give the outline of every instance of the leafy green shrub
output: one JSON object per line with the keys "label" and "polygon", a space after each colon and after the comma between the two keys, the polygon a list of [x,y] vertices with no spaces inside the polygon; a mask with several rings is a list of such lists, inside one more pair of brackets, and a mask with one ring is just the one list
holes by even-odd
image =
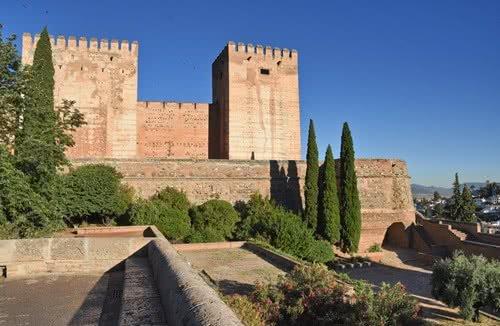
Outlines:
{"label": "leafy green shrub", "polygon": [[230,203],[222,200],[214,199],[206,202],[201,205],[195,207],[190,210],[192,229],[192,233],[188,238],[188,242],[213,242],[224,241],[232,236],[236,224],[239,220],[239,215]]}
{"label": "leafy green shrub", "polygon": [[241,202],[237,206],[241,217],[241,221],[237,225],[235,232],[235,239],[246,240],[252,238],[262,238],[265,240],[269,241],[272,235],[268,234],[270,226],[276,223],[277,218],[276,216],[277,209],[272,201],[263,197],[258,193],[254,193],[246,204]]}
{"label": "leafy green shrub", "polygon": [[330,272],[323,266],[317,264],[310,266],[298,266],[289,274],[280,278],[276,284],[258,285],[251,298],[265,311],[264,315],[268,324],[289,325],[359,325],[359,319],[347,297],[348,288],[336,281],[335,274]]}
{"label": "leafy green shrub", "polygon": [[485,307],[489,307],[496,311],[500,310],[500,262],[495,260],[489,261],[482,256],[468,256],[460,252],[455,252],[452,258],[442,259],[434,264],[431,282],[433,296],[452,307],[459,307],[462,317],[468,320],[472,319],[478,322],[479,316],[479,309]]}
{"label": "leafy green shrub", "polygon": [[250,297],[256,308],[267,324],[280,325],[382,325],[392,326],[399,325],[417,325],[421,323],[417,316],[418,308],[416,300],[407,294],[402,285],[398,284],[391,286],[384,284],[376,294],[366,282],[356,282],[354,291],[339,281],[335,273],[329,271],[322,265],[314,264],[310,266],[297,266],[290,274],[280,277],[276,284],[257,284],[256,289]]}
{"label": "leafy green shrub", "polygon": [[124,214],[131,204],[133,195],[131,189],[121,184],[121,175],[113,167],[99,164],[94,165],[87,165],[79,167],[69,173],[65,179],[66,196],[64,196],[66,215],[72,223],[77,223],[93,221],[108,223],[114,218],[118,217]]}
{"label": "leafy green shrub", "polygon": [[155,225],[162,234],[167,238],[173,240],[182,240],[190,233],[190,219],[188,214],[184,211],[170,207],[170,205],[159,201],[149,201],[140,199],[132,207],[129,213],[131,222],[136,225]]}
{"label": "leafy green shrub", "polygon": [[408,325],[417,325],[419,308],[417,300],[413,297],[408,295],[403,285],[400,282],[392,286],[383,282],[378,292],[374,293],[369,284],[362,282],[357,282],[355,287],[356,291],[358,310],[363,312],[363,317],[366,321],[365,324],[370,325],[385,325],[389,326]]}
{"label": "leafy green shrub", "polygon": [[314,231],[308,228],[300,217],[277,206],[274,203],[258,194],[254,194],[246,205],[241,211],[242,220],[238,225],[237,231],[235,232],[238,238],[246,240],[252,238],[265,241],[269,243],[276,248],[294,256],[312,262],[325,262],[333,259],[333,253],[331,247],[327,242],[314,239]]}
{"label": "leafy green shrub", "polygon": [[248,297],[239,295],[231,295],[224,298],[225,301],[232,309],[240,319],[244,325],[249,326],[266,326],[265,322],[258,306],[249,299]]}
{"label": "leafy green shrub", "polygon": [[380,245],[378,244],[374,244],[368,248],[368,252],[371,253],[378,252],[382,252],[382,249]]}
{"label": "leafy green shrub", "polygon": [[278,223],[273,227],[277,235],[269,241],[275,247],[302,259],[313,262],[326,262],[333,259],[333,253],[330,244],[326,241],[315,239],[313,230],[307,228],[305,224],[297,215],[290,213],[283,213],[279,218]]}
{"label": "leafy green shrub", "polygon": [[154,194],[150,199],[154,201],[159,201],[167,205],[172,208],[183,211],[188,211],[191,205],[185,193],[185,192],[177,190],[176,188],[170,187],[166,187]]}
{"label": "leafy green shrub", "polygon": [[29,182],[29,178],[20,171],[15,168],[5,146],[0,146],[0,226],[2,230],[0,234],[2,238],[34,237],[42,235],[56,228],[62,226],[62,216],[56,213],[57,211],[52,210],[46,198],[40,195],[33,190]]}

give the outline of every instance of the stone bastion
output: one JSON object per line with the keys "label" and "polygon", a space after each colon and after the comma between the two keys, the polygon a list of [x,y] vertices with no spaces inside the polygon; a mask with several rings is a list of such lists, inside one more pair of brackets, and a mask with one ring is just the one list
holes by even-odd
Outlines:
{"label": "stone bastion", "polygon": [[[124,182],[133,187],[139,196],[147,198],[162,188],[169,186],[185,191],[189,199],[195,203],[201,203],[207,200],[216,198],[226,200],[232,203],[248,200],[253,193],[258,192],[297,212],[303,209],[303,193],[306,162],[291,160],[284,161],[270,160],[208,160],[180,159],[84,159],[72,161],[74,166],[89,164],[105,164],[115,167],[123,176]],[[358,159],[355,163],[362,209],[362,231],[360,243],[360,252],[375,244],[382,244],[389,227],[393,244],[408,247],[408,238],[403,232],[415,219],[415,211],[410,186],[410,179],[406,164],[403,160],[389,159]]]}

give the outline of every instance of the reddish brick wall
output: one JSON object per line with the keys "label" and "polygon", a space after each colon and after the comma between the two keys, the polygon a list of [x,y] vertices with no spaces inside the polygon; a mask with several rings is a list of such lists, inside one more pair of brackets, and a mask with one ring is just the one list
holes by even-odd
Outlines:
{"label": "reddish brick wall", "polygon": [[[130,160],[74,161],[75,165],[87,163],[103,163],[115,166],[124,176],[124,181],[136,189],[138,196],[149,197],[164,186],[172,186],[185,191],[192,202],[200,203],[212,198],[220,198],[233,203],[240,200],[248,200],[252,193],[259,192],[294,210],[301,210],[303,203],[303,178],[306,166],[304,161],[245,161],[223,160],[177,160],[157,159],[155,160]],[[398,160],[372,160],[362,159],[356,161],[356,165],[363,218],[360,245],[361,251],[374,244],[382,244],[387,230],[392,225],[398,223],[407,228],[414,220],[415,215],[410,188],[410,184],[405,162]]]}
{"label": "reddish brick wall", "polygon": [[208,133],[209,105],[205,103],[185,103],[163,102],[137,102],[137,110],[138,158],[189,158],[204,159],[208,158]]}

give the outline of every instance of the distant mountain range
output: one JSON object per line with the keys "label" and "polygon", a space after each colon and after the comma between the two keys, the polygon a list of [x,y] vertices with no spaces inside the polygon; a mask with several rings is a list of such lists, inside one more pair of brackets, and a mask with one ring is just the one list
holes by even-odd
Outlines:
{"label": "distant mountain range", "polygon": [[[428,186],[416,184],[411,184],[411,190],[414,198],[431,198],[436,190],[441,196],[446,197],[451,197],[453,191],[452,188],[438,187],[432,186]],[[466,182],[465,184],[469,187],[473,187],[477,189],[481,187],[485,186],[486,183],[482,182]]]}
{"label": "distant mountain range", "polygon": [[435,191],[437,191],[441,196],[446,197],[450,197],[452,194],[452,188],[437,187],[433,186],[428,186],[416,184],[411,184],[411,190],[414,198],[427,198],[432,197]]}

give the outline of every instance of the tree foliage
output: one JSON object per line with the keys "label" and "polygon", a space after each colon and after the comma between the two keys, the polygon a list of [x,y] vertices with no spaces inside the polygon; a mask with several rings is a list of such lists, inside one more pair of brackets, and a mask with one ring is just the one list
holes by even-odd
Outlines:
{"label": "tree foliage", "polygon": [[453,195],[452,193],[451,201],[449,207],[449,211],[451,219],[458,220],[460,215],[460,211],[463,205],[462,202],[462,198],[460,185],[458,173],[455,173],[455,178],[453,184]]}
{"label": "tree foliage", "polygon": [[433,296],[452,307],[459,307],[462,317],[469,320],[472,319],[477,321],[479,317],[479,309],[487,307],[491,308],[496,311],[500,310],[500,262],[493,260],[489,261],[482,256],[468,256],[460,252],[455,252],[452,258],[442,259],[435,263],[431,280]]}
{"label": "tree foliage", "polygon": [[65,178],[65,216],[73,223],[78,224],[83,221],[88,222],[101,222],[108,223],[113,219],[122,215],[126,212],[132,201],[132,194],[130,189],[121,184],[121,175],[113,167],[100,164],[88,165],[79,167],[70,172]]}
{"label": "tree foliage", "polygon": [[178,209],[173,207],[167,202],[156,200],[147,200],[139,199],[132,207],[130,213],[130,222],[135,225],[155,225],[164,236],[170,240],[182,240],[190,233],[190,218],[187,211]]}
{"label": "tree foliage", "polygon": [[360,238],[361,228],[361,207],[357,185],[357,179],[355,169],[355,163],[353,143],[349,127],[346,121],[343,126],[341,148],[341,167],[340,171],[341,177],[340,198],[341,232],[341,239],[343,250],[350,252],[357,252]]}
{"label": "tree foliage", "polygon": [[307,152],[306,158],[307,162],[304,190],[305,203],[304,220],[309,227],[315,230],[317,226],[318,202],[318,180],[319,172],[318,151],[314,126],[313,121],[310,120],[308,135]]}
{"label": "tree foliage", "polygon": [[481,197],[486,198],[496,195],[500,195],[500,185],[494,182],[489,182],[488,180],[483,188],[482,186],[479,190],[479,194]]}
{"label": "tree foliage", "polygon": [[2,237],[32,237],[42,233],[42,229],[49,230],[58,227],[62,224],[62,218],[53,210],[48,201],[33,190],[27,177],[20,171],[15,168],[11,161],[12,159],[8,153],[4,145],[0,145],[0,228],[3,228],[6,234]]}
{"label": "tree foliage", "polygon": [[476,206],[471,192],[467,185],[464,185],[462,191],[461,189],[462,187],[459,181],[458,173],[456,173],[453,185],[453,193],[448,209],[449,218],[455,220],[460,221],[473,222],[477,219],[475,215]]}
{"label": "tree foliage", "polygon": [[277,206],[267,198],[263,198],[260,194],[254,194],[246,205],[241,210],[241,221],[238,225],[235,234],[238,239],[246,240],[251,238],[264,241],[285,252],[298,258],[313,262],[326,262],[334,259],[331,245],[326,241],[320,241],[315,239],[313,230],[307,227],[304,221],[301,220],[299,216],[287,211],[281,207]]}
{"label": "tree foliage", "polygon": [[238,214],[231,204],[223,200],[213,199],[191,209],[190,212],[192,228],[192,233],[188,238],[188,242],[213,242],[224,241],[227,239],[231,238],[236,225],[240,218]]}
{"label": "tree foliage", "polygon": [[2,149],[2,162],[4,175],[2,179],[4,187],[3,198],[0,202],[0,226],[3,230],[2,236],[14,236],[18,237],[37,236],[62,225],[62,205],[59,195],[66,193],[61,189],[62,185],[56,172],[59,167],[67,162],[64,156],[64,149],[74,143],[70,132],[83,123],[83,116],[73,108],[71,102],[63,102],[61,109],[55,109],[53,103],[53,70],[50,45],[47,30],[43,34],[43,39],[37,44],[33,66],[23,66],[14,44],[15,35],[4,39],[0,25],[0,145]]}
{"label": "tree foliage", "polygon": [[[419,309],[416,299],[407,294],[403,286],[399,283],[392,286],[383,283],[379,291],[375,292],[371,289],[370,285],[361,281],[356,282],[354,294],[344,282],[339,282],[338,276],[320,264],[313,264],[309,266],[298,266],[290,273],[280,277],[276,283],[270,283],[266,284],[258,283],[254,292],[249,296],[250,300],[243,302],[235,301],[239,305],[235,311],[239,314],[243,313],[258,325],[264,323],[268,325],[351,325],[370,326],[374,325],[387,326],[417,325],[422,324],[418,316]],[[229,301],[230,306],[234,301]]]}
{"label": "tree foliage", "polygon": [[54,107],[54,71],[50,39],[46,27],[41,34],[35,49],[32,67],[17,68],[17,82],[10,88],[9,104],[2,110],[9,119],[8,127],[4,128],[6,133],[2,138],[10,140],[14,154],[16,167],[29,177],[31,183],[42,192],[46,183],[50,182],[60,167],[68,164],[64,151],[67,147],[75,145],[71,132],[84,123],[83,115],[73,107],[74,102],[65,100],[58,106]]}
{"label": "tree foliage", "polygon": [[340,215],[339,200],[337,190],[337,181],[335,169],[335,163],[332,150],[330,145],[328,145],[323,165],[321,169],[319,181],[318,222],[317,233],[326,240],[333,244],[340,240]]}
{"label": "tree foliage", "polygon": [[150,199],[153,201],[158,201],[163,203],[170,207],[178,210],[187,212],[191,206],[191,204],[188,199],[185,192],[176,189],[172,187],[165,187],[159,191],[154,194]]}

